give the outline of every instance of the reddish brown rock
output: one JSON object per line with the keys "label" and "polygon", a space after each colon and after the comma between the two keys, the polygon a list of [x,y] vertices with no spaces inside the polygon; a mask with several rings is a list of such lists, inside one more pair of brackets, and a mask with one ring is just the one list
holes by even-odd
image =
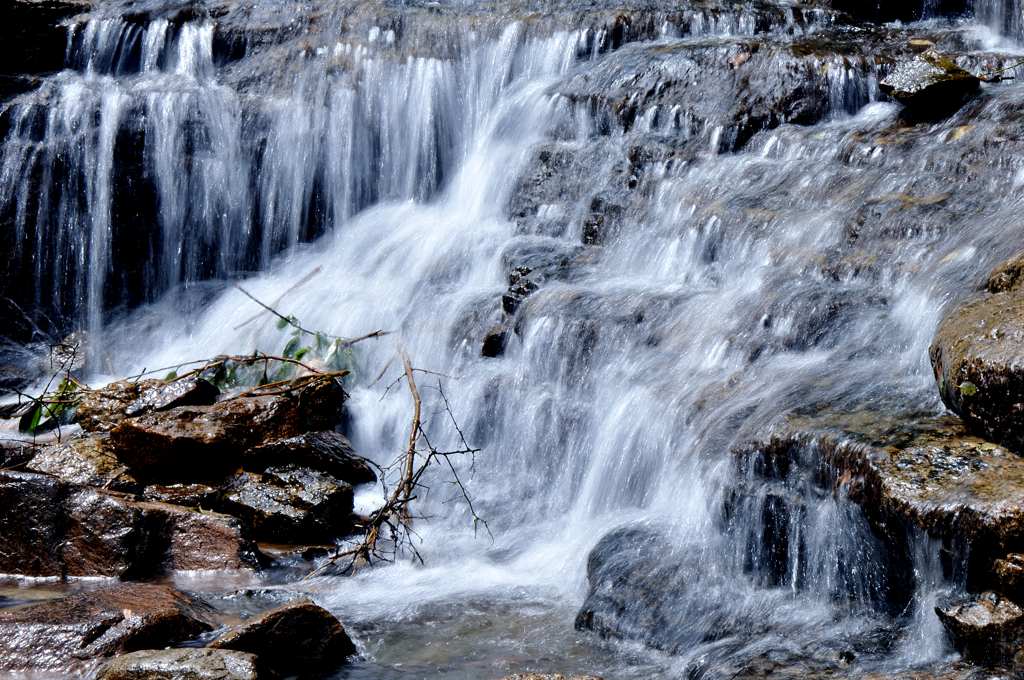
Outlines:
{"label": "reddish brown rock", "polygon": [[128,499],[92,489],[70,490],[63,504],[64,512],[61,556],[63,564],[63,576],[105,576],[123,578],[150,572],[146,555],[148,536],[143,523],[144,512]]}
{"label": "reddish brown rock", "polygon": [[247,538],[240,519],[223,514],[196,510],[163,503],[143,502],[134,505],[145,514],[150,544],[155,552],[152,556],[160,571],[226,570],[241,570],[257,566],[259,553],[255,545]]}
{"label": "reddish brown rock", "polygon": [[242,626],[231,630],[209,645],[217,649],[228,649],[259,654],[269,667],[284,674],[323,672],[336,668],[357,651],[352,641],[337,618],[324,609],[306,599],[279,607]]}
{"label": "reddish brown rock", "polygon": [[37,604],[0,611],[0,672],[31,671],[71,672],[81,667],[81,662],[125,652],[164,646],[188,640],[212,628],[213,612],[208,606],[167,586],[136,584],[119,584]]}
{"label": "reddish brown rock", "polygon": [[96,389],[84,390],[80,396],[80,402],[76,409],[76,421],[88,432],[109,432],[122,421],[151,412],[189,405],[209,405],[215,403],[220,392],[214,385],[201,378],[192,376],[167,382],[156,379],[118,381]]}
{"label": "reddish brown rock", "polygon": [[122,421],[111,433],[111,442],[118,458],[130,468],[135,476],[149,482],[181,482],[217,479],[238,468],[249,449],[265,442],[296,436],[312,430],[331,429],[337,420],[346,394],[334,379],[323,379],[286,394],[239,397],[225,400],[211,406],[191,406],[174,408],[164,412],[155,412]]}

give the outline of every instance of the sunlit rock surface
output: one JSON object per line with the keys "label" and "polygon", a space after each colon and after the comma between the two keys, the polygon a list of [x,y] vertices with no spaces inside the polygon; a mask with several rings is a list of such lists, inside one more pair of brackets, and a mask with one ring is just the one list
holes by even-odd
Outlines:
{"label": "sunlit rock surface", "polygon": [[974,428],[1020,453],[1024,453],[1024,288],[1020,279],[1021,259],[1019,255],[997,267],[986,282],[986,290],[965,303],[950,310],[938,329],[930,351],[933,367],[943,402]]}
{"label": "sunlit rock surface", "polygon": [[265,671],[256,655],[236,651],[191,648],[132,652],[118,657],[106,665],[98,675],[99,680],[263,680],[273,677]]}
{"label": "sunlit rock surface", "polygon": [[120,584],[41,603],[0,611],[0,671],[48,671],[81,672],[84,663],[119,653],[182,642],[212,629],[212,609],[166,586],[134,584]]}

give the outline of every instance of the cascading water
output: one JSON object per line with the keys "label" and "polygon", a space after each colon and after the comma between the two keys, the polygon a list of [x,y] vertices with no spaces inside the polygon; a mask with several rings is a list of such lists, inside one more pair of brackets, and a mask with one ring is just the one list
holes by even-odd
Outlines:
{"label": "cascading water", "polygon": [[[213,20],[131,22],[94,17],[70,31],[68,69],[5,109],[1,207],[12,215],[22,260],[34,264],[37,304],[64,288],[76,294],[60,307],[106,337],[107,368],[124,375],[218,353],[279,349],[288,338],[272,324],[247,323],[257,310],[241,292],[227,289],[186,304],[172,294],[108,325],[106,309],[156,297],[180,284],[264,269],[244,286],[310,327],[348,337],[383,328],[395,335],[360,346],[350,404],[353,442],[363,455],[390,463],[408,425],[408,396],[373,383],[400,343],[420,366],[444,374],[453,409],[480,455],[461,470],[494,539],[476,533],[466,508],[437,491],[422,500],[423,568],[406,564],[313,584],[313,593],[365,636],[367,660],[343,677],[479,677],[531,665],[608,673],[610,677],[724,677],[752,659],[855,655],[862,669],[886,672],[940,661],[952,655],[931,612],[937,593],[957,587],[927,536],[912,536],[912,574],[893,574],[860,508],[795,471],[768,472],[732,453],[787,411],[815,405],[940,411],[926,354],[944,302],[1013,247],[1024,164],[1016,146],[984,147],[1019,106],[1024,90],[1008,85],[959,118],[924,129],[902,128],[893,104],[878,103],[879,62],[871,55],[891,38],[867,34],[816,41],[833,17],[781,9],[778,22],[745,5],[733,13],[646,17],[631,24],[569,22],[558,31],[509,18],[500,29],[458,23],[434,55],[382,22],[359,35],[321,34],[255,51],[233,64],[217,61]],[[632,636],[660,652],[600,643],[571,627],[583,596],[588,551],[608,532],[623,526],[644,526],[657,536],[640,569],[664,594]],[[481,357],[482,337],[503,323],[507,338],[500,357]],[[511,274],[530,279],[530,291],[502,309]],[[116,281],[127,255],[136,259],[135,281]],[[437,440],[455,433],[436,417],[428,425]],[[128,238],[150,216],[158,221]],[[981,157],[983,170],[962,172]]]}

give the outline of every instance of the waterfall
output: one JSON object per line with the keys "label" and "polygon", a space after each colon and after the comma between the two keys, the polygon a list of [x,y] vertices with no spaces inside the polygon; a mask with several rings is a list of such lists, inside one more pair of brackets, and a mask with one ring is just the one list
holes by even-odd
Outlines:
{"label": "waterfall", "polygon": [[[955,587],[928,539],[914,542],[914,575],[893,575],[861,509],[804,473],[765,474],[733,451],[795,408],[941,410],[926,352],[944,302],[957,297],[1024,232],[1018,220],[1024,163],[1015,148],[994,149],[968,173],[961,137],[995,135],[1021,103],[1018,89],[983,101],[976,120],[956,118],[923,131],[900,127],[896,105],[880,101],[876,43],[822,47],[812,40],[833,18],[781,6],[766,19],[745,3],[737,12],[642,15],[626,29],[613,17],[550,29],[535,17],[502,18],[497,30],[472,13],[425,46],[384,20],[359,34],[332,29],[284,38],[236,59],[218,53],[215,20],[87,18],[69,30],[66,69],[2,110],[0,213],[9,217],[38,308],[52,306],[102,339],[101,380],[225,352],[278,351],[289,337],[272,323],[249,323],[258,310],[242,292],[219,285],[184,303],[179,293],[205,280],[242,281],[248,291],[312,328],[345,337],[386,329],[388,338],[359,345],[350,389],[351,437],[359,452],[383,464],[392,460],[408,426],[408,396],[374,382],[400,346],[425,370],[425,390],[443,380],[453,410],[479,454],[459,468],[494,539],[475,533],[468,509],[438,489],[421,500],[424,567],[402,564],[315,586],[319,597],[365,626],[407,625],[451,607],[488,620],[487,600],[550,626],[537,644],[552,659],[563,651],[583,592],[588,551],[609,531],[635,523],[670,539],[671,606],[660,612],[661,674],[696,673],[773,649],[856,650],[884,671],[938,661],[950,654],[930,609],[938,594]],[[1016,36],[1015,10],[987,1],[976,4],[977,17]],[[499,357],[481,356],[482,339],[497,325],[508,335]],[[428,424],[438,441],[456,435],[450,422]],[[367,508],[380,500],[369,490],[357,501]],[[884,634],[902,644],[869,646]],[[526,276],[529,294],[509,293]]]}

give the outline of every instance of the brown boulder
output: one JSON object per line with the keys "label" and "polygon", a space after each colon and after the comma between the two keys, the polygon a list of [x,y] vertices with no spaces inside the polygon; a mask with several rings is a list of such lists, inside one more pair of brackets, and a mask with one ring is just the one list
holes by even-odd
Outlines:
{"label": "brown boulder", "polygon": [[1012,291],[1024,284],[1024,250],[998,266],[990,274],[985,287],[989,293],[996,293]]}
{"label": "brown boulder", "polygon": [[127,469],[115,456],[109,446],[108,437],[104,435],[91,435],[80,437],[75,437],[63,443],[57,443],[41,448],[25,467],[30,470],[52,475],[72,484],[95,486],[122,491],[134,491],[139,486]]}
{"label": "brown boulder", "polygon": [[247,450],[268,441],[291,437],[313,430],[331,429],[337,420],[346,394],[334,379],[323,379],[312,382],[287,393],[262,396],[242,396],[225,400],[210,406],[185,406],[124,420],[111,433],[111,442],[118,458],[128,466],[137,477],[154,482],[178,482],[217,479],[238,468]]}
{"label": "brown boulder", "polygon": [[1024,454],[1024,290],[1020,278],[1023,256],[1002,264],[992,275],[987,284],[988,291],[949,312],[940,324],[930,350],[932,365],[943,401],[953,411],[962,417],[972,429],[1019,452]]}
{"label": "brown boulder", "polygon": [[339,621],[328,611],[307,600],[303,600],[279,607],[246,624],[229,631],[209,645],[216,649],[229,649],[258,654],[274,670],[288,675],[332,670],[358,651]]}
{"label": "brown boulder", "polygon": [[355,453],[349,440],[344,436],[333,431],[322,431],[302,434],[298,436],[275,440],[250,449],[243,464],[247,470],[260,471],[275,465],[296,465],[306,467],[323,472],[352,485],[375,482],[377,478],[372,468],[366,460]]}
{"label": "brown boulder", "polygon": [[0,611],[0,671],[69,671],[79,667],[83,661],[141,649],[160,647],[190,639],[211,629],[213,611],[207,606],[167,586],[136,584],[119,584],[37,604]]}
{"label": "brown boulder", "polygon": [[275,676],[266,672],[256,655],[237,651],[193,648],[152,650],[134,652],[114,658],[98,675],[98,680],[258,680]]}
{"label": "brown boulder", "polygon": [[993,592],[986,592],[962,603],[944,607],[936,607],[935,612],[951,636],[954,646],[969,660],[984,664],[993,664],[1012,659],[1024,644],[1024,610],[1010,600]]}
{"label": "brown boulder", "polygon": [[245,519],[252,527],[254,537],[258,540],[288,543],[313,543],[330,540],[347,532],[351,525],[351,514],[353,507],[353,492],[351,486],[328,475],[311,469],[288,465],[269,468],[261,474],[248,472],[239,473],[228,486],[223,496],[221,510]]}
{"label": "brown boulder", "polygon": [[218,513],[195,510],[164,503],[141,502],[134,505],[145,514],[150,546],[154,548],[153,561],[162,572],[204,570],[240,570],[257,566],[259,550],[246,536],[241,523],[237,518]]}
{"label": "brown boulder", "polygon": [[241,521],[233,517],[162,503],[138,502],[129,497],[92,488],[69,485],[50,475],[0,470],[0,506],[5,509],[3,529],[0,533],[0,572],[36,576],[102,576],[120,578],[139,578],[180,570],[240,569],[256,566],[259,554],[244,532]]}

